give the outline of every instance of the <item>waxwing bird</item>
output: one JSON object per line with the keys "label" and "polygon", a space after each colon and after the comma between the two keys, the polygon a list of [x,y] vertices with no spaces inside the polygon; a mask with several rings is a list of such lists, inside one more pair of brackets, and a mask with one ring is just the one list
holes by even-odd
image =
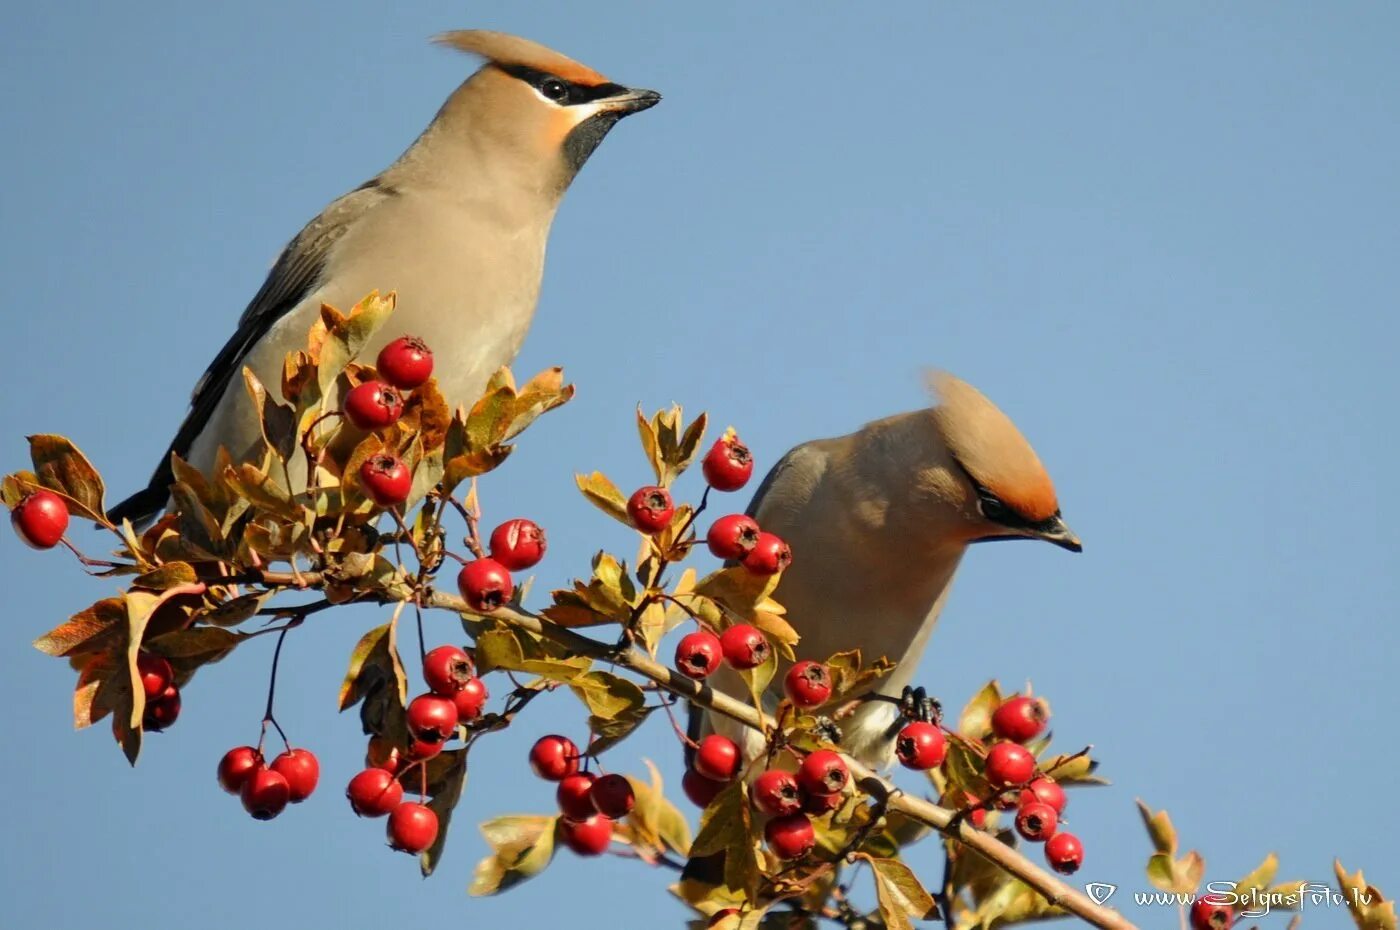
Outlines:
{"label": "waxwing bird", "polygon": [[386,342],[406,333],[422,337],[435,352],[439,386],[450,406],[472,403],[495,370],[513,360],[531,323],[540,287],[548,233],[560,199],[579,169],[619,119],[657,104],[657,92],[624,87],[583,65],[533,41],[491,31],[454,31],[438,36],[435,42],[485,58],[485,63],[450,95],[427,128],[398,160],[374,178],[331,203],[290,242],[242,316],[237,329],[194,388],[190,410],[148,486],[112,509],[110,518],[147,522],[164,507],[172,478],[170,452],[208,473],[221,445],[239,462],[256,455],[260,428],[240,372],[247,365],[272,392],[278,389],[285,354],[302,347],[323,302],[345,310],[373,290],[398,294],[393,322],[364,351],[371,359]]}
{"label": "waxwing bird", "polygon": [[[803,443],[786,454],[765,477],[748,510],[763,529],[776,533],[790,544],[794,558],[774,594],[801,637],[796,657],[821,661],[840,651],[859,648],[866,662],[884,656],[898,664],[872,690],[898,698],[910,683],[968,545],[1002,539],[1040,539],[1077,553],[1082,545],[1062,519],[1054,487],[1034,451],[1008,417],[975,388],[947,373],[938,373],[931,382],[941,401],[936,406],[875,421],[849,435]],[[881,767],[892,761],[893,739],[900,726],[894,704],[869,701],[841,723],[843,747],[867,764]],[[703,732],[702,722],[744,744],[761,738],[720,717],[701,722],[692,707],[692,732]],[[727,683],[716,673],[713,685],[742,696],[737,677]],[[763,747],[748,745],[750,758]]]}

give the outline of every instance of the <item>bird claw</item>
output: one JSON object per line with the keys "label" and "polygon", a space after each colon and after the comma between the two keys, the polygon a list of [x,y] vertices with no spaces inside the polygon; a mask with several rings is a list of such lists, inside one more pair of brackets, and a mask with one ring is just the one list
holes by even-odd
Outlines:
{"label": "bird claw", "polygon": [[929,696],[925,688],[905,686],[899,702],[901,715],[906,719],[913,720],[927,721],[937,725],[941,723],[942,715],[942,707],[938,700]]}

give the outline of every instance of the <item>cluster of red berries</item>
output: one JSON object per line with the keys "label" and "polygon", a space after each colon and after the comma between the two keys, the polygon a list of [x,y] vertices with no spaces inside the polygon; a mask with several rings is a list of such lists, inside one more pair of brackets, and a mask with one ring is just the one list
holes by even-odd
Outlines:
{"label": "cluster of red berries", "polygon": [[489,538],[489,557],[478,558],[464,564],[457,577],[459,591],[464,600],[476,611],[488,612],[507,604],[514,592],[514,583],[510,572],[531,569],[542,560],[547,550],[547,542],[544,530],[531,520],[516,518],[501,524],[494,529]]}
{"label": "cluster of red berries", "polygon": [[228,751],[220,761],[217,772],[218,782],[226,792],[240,796],[244,808],[255,820],[271,820],[280,814],[288,804],[304,801],[314,792],[319,780],[319,761],[310,750],[290,747],[267,765],[260,749],[250,746],[239,746]]}
{"label": "cluster of red berries", "polygon": [[150,732],[159,732],[171,726],[178,718],[181,708],[181,697],[179,689],[175,682],[173,668],[166,658],[142,651],[137,658],[137,669],[146,701],[142,724],[143,730]]}
{"label": "cluster of red berries", "polygon": [[41,550],[52,548],[62,540],[66,532],[70,517],[68,508],[63,498],[54,492],[46,489],[37,489],[26,495],[11,511],[12,527],[21,539],[30,547]]}
{"label": "cluster of red berries", "polygon": [[[1065,791],[1051,778],[1038,773],[1035,757],[1023,744],[1038,738],[1044,731],[1049,718],[1045,702],[1027,695],[1014,695],[1002,702],[991,716],[992,729],[997,741],[992,744],[984,759],[983,774],[990,787],[999,794],[998,806],[1007,809],[1015,808],[1015,829],[1026,842],[1044,842],[1046,862],[1057,872],[1070,875],[1081,867],[1084,855],[1083,847],[1077,836],[1059,829],[1060,819],[1067,801]],[[971,820],[979,828],[985,821],[985,810],[977,807]],[[1019,793],[1010,792],[1021,785]]]}
{"label": "cluster of red berries", "polygon": [[[433,355],[427,345],[417,337],[403,336],[387,344],[378,355],[376,362],[377,379],[366,381],[352,388],[345,396],[342,412],[357,428],[367,431],[384,429],[398,421],[403,414],[406,394],[427,382],[433,372]],[[403,459],[388,450],[368,457],[359,468],[360,485],[378,506],[388,508],[402,504],[409,496],[412,486],[412,473]]]}
{"label": "cluster of red berries", "polygon": [[[475,674],[469,654],[455,645],[442,645],[428,652],[423,662],[423,676],[429,690],[410,701],[406,713],[409,742],[403,753],[393,747],[350,780],[346,793],[353,811],[361,817],[389,816],[386,831],[391,848],[417,855],[432,846],[437,837],[439,826],[436,813],[424,803],[403,801],[402,776],[441,752],[445,744],[456,735],[460,725],[480,718],[489,695],[485,684]],[[406,757],[409,764],[400,769]]]}
{"label": "cluster of red berries", "polygon": [[635,793],[627,777],[614,773],[598,776],[580,769],[581,753],[573,741],[561,735],[546,735],[535,742],[529,754],[531,769],[542,779],[557,783],[556,798],[561,813],[559,836],[566,846],[580,856],[596,856],[605,852],[611,842],[615,821],[631,812],[635,804]]}

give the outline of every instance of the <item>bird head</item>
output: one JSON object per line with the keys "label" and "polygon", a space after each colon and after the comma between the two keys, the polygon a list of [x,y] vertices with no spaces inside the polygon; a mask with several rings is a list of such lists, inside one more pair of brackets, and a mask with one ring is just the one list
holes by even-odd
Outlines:
{"label": "bird head", "polygon": [[622,118],[654,106],[662,98],[653,90],[629,88],[613,82],[592,69],[536,42],[499,32],[461,29],[437,35],[434,42],[487,59],[485,64],[452,95],[440,115],[451,114],[477,144],[488,144],[519,166],[540,166],[540,183],[561,192],[615,124]]}
{"label": "bird head", "polygon": [[1008,539],[1039,539],[1078,553],[1082,544],[1062,519],[1054,486],[1033,449],[1009,418],[977,389],[945,371],[932,374],[929,382],[941,402],[930,411],[937,453],[916,481],[938,500],[946,514],[950,506],[956,513],[948,530],[966,543]]}

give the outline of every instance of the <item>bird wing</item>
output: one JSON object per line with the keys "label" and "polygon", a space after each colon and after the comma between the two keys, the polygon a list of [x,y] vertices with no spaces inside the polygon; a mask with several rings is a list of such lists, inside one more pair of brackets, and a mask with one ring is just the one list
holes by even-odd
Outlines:
{"label": "bird wing", "polygon": [[274,325],[320,285],[329,253],[354,222],[393,194],[393,190],[373,181],[337,199],[300,231],[282,252],[259,290],[242,315],[236,330],[195,385],[189,412],[146,487],[110,509],[107,517],[115,522],[128,518],[137,524],[157,514],[164,507],[173,475],[170,463],[171,454],[186,455],[239,371],[248,352]]}

